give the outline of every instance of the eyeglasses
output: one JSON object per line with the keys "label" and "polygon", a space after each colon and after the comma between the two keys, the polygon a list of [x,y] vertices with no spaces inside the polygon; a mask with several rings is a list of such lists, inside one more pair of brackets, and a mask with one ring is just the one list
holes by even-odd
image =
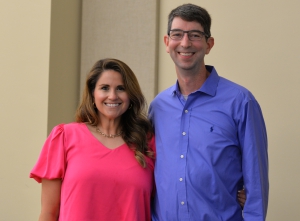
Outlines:
{"label": "eyeglasses", "polygon": [[179,29],[173,29],[175,30],[170,30],[168,35],[169,35],[170,38],[174,40],[181,40],[183,37],[185,32],[186,34],[187,32],[188,37],[190,41],[194,41],[201,40],[203,37],[204,36],[208,38],[210,37],[209,35],[204,32],[197,30],[184,31]]}

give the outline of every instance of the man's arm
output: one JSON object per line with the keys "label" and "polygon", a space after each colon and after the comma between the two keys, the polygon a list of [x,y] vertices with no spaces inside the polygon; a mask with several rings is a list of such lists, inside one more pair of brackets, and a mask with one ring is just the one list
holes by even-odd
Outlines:
{"label": "man's arm", "polygon": [[243,175],[247,198],[244,208],[244,219],[245,221],[249,220],[264,221],[266,217],[268,204],[269,185],[268,174],[268,152],[267,135],[264,121],[261,110],[258,103],[254,100],[249,100],[245,106],[243,113],[242,121],[240,125],[239,132],[242,154],[242,161]]}

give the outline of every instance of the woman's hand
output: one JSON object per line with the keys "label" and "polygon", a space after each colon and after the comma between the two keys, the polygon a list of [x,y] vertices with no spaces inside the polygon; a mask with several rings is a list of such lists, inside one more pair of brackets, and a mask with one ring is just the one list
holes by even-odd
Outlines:
{"label": "woman's hand", "polygon": [[245,189],[241,189],[243,190],[239,190],[237,195],[238,201],[241,207],[244,208],[244,205],[246,201],[246,196]]}

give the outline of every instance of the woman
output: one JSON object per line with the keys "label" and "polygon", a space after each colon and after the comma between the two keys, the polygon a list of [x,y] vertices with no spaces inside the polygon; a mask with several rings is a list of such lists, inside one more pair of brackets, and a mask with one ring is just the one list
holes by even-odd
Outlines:
{"label": "woman", "polygon": [[76,123],[64,124],[59,125],[54,128],[45,143],[37,163],[30,173],[30,177],[42,183],[42,206],[39,221],[49,220],[71,221],[96,221],[100,220],[111,221],[146,221],[151,220],[150,207],[150,199],[153,188],[154,150],[154,141],[152,128],[146,117],[146,102],[134,73],[125,63],[115,59],[102,59],[95,64],[88,75],[82,100],[77,110],[76,117]]}

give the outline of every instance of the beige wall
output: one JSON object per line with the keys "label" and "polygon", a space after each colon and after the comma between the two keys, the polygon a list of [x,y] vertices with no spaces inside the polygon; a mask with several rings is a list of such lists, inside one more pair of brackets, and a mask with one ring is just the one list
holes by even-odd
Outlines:
{"label": "beige wall", "polygon": [[[10,221],[23,220],[36,220],[40,207],[40,185],[27,177],[38,156],[41,147],[52,126],[58,123],[71,121],[78,100],[79,88],[79,75],[81,2],[80,0],[56,1],[25,1],[11,0],[9,1],[0,1],[0,77],[0,143],[0,220]],[[300,138],[297,133],[300,119],[298,115],[300,111],[299,94],[297,87],[300,82],[299,69],[300,69],[299,54],[300,45],[297,40],[300,33],[298,22],[300,15],[297,11],[300,5],[297,0],[267,2],[258,0],[248,1],[218,1],[204,0],[200,3],[210,12],[213,19],[212,33],[215,38],[215,45],[206,61],[215,66],[221,75],[245,86],[252,91],[262,106],[267,126],[269,137],[270,179],[270,199],[268,215],[268,221],[297,220],[298,215],[300,192],[298,188],[300,181],[298,174],[300,164],[298,159]],[[109,21],[125,11],[129,13],[149,5],[153,14],[147,14],[142,18],[154,21],[159,18],[159,25],[150,27],[159,31],[153,36],[154,40],[144,40],[143,35],[137,40],[140,50],[126,56],[128,46],[135,47],[133,43],[129,44],[121,39],[116,44],[110,43],[114,47],[103,47],[108,52],[95,56],[115,56],[119,50],[123,59],[140,75],[139,78],[147,88],[146,82],[153,79],[145,93],[150,100],[156,88],[160,91],[174,83],[176,78],[174,66],[163,45],[163,36],[166,32],[167,16],[170,10],[185,2],[180,0],[165,0],[143,5],[135,0],[126,0],[127,5],[112,7],[107,0],[104,4],[107,10],[114,10],[106,15]],[[143,26],[143,21],[138,21],[136,26],[132,20],[129,28],[133,37]],[[80,62],[88,67],[94,62],[87,57]],[[144,65],[144,58],[151,57],[151,62]],[[144,67],[151,70],[151,75],[146,71],[139,71]],[[158,74],[158,84],[154,83]],[[147,54],[150,47],[154,49]]]}
{"label": "beige wall", "polygon": [[0,54],[0,70],[1,74],[0,87],[0,147],[0,220],[14,221],[17,220],[34,220],[38,213],[39,204],[39,186],[28,178],[29,172],[33,164],[37,157],[39,147],[44,141],[47,131],[48,86],[50,26],[50,7],[51,1],[20,1],[12,0],[10,1],[1,1],[0,6],[0,43],[1,47]]}
{"label": "beige wall", "polygon": [[79,80],[81,5],[81,0],[56,1],[42,1],[38,0],[28,1],[20,1],[16,0],[4,1],[0,0],[0,7],[0,74],[0,155],[0,221],[37,220],[40,208],[40,185],[33,180],[28,178],[31,169],[36,161],[45,139],[53,125],[63,122],[73,121],[74,111],[78,102]]}
{"label": "beige wall", "polygon": [[[299,126],[300,122],[300,94],[299,90],[300,80],[299,72],[300,68],[300,45],[299,41],[300,31],[300,14],[298,10],[300,2],[296,0],[282,1],[264,1],[258,0],[246,1],[226,0],[228,1],[196,0],[190,0],[191,3],[200,4],[208,10],[212,17],[212,35],[215,39],[214,47],[206,59],[206,63],[215,66],[219,74],[246,87],[251,90],[261,104],[265,119],[268,132],[269,146],[270,197],[267,221],[299,220],[300,194],[299,188],[300,184],[299,168],[300,146]],[[173,63],[166,51],[163,42],[163,36],[166,32],[167,17],[170,10],[188,1],[178,0],[163,0],[160,5],[159,50],[159,63],[158,74],[159,90],[166,88],[175,82],[176,77]]]}

